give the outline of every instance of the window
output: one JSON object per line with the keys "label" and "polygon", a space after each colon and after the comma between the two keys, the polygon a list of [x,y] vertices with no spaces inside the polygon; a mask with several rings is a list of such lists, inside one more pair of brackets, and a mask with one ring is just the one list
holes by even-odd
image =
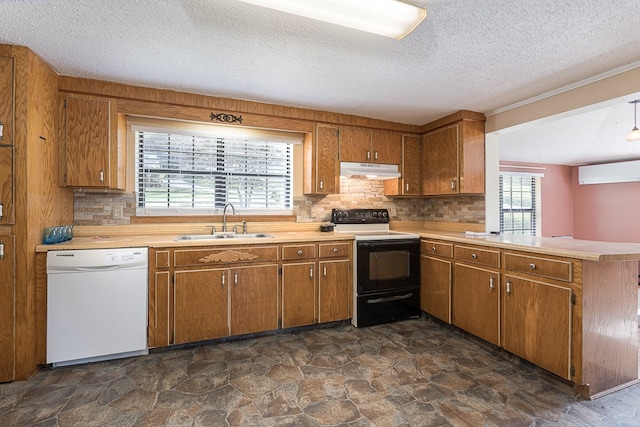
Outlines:
{"label": "window", "polygon": [[280,141],[277,137],[259,138],[255,135],[249,136],[216,134],[216,132],[192,132],[182,129],[178,131],[153,129],[134,126],[136,143],[136,165],[137,211],[141,215],[194,214],[204,214],[218,212],[227,203],[232,203],[236,209],[256,214],[265,213],[269,214],[292,213],[292,158],[293,144],[289,141]]}
{"label": "window", "polygon": [[531,175],[520,175],[501,173],[499,186],[500,194],[500,231],[506,233],[530,235],[534,236],[540,234],[540,200],[539,189],[540,177]]}

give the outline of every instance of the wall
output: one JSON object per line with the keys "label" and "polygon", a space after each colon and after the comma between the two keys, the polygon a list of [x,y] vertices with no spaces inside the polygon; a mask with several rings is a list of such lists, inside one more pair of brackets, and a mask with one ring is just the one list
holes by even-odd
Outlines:
{"label": "wall", "polygon": [[574,208],[574,237],[581,239],[605,241],[640,243],[640,222],[637,217],[640,210],[640,182],[590,185],[578,185],[578,168],[574,166],[572,180]]}
{"label": "wall", "polygon": [[[340,182],[341,194],[325,196],[308,196],[300,195],[294,197],[294,212],[298,222],[320,222],[329,220],[331,208],[387,208],[393,220],[407,221],[424,220],[438,222],[459,222],[479,224],[484,223],[484,213],[485,209],[484,196],[461,196],[418,198],[391,198],[383,195],[384,188],[383,181],[361,179],[341,178]],[[131,216],[135,215],[135,196],[131,193],[122,194],[112,193],[92,193],[76,192],[74,204],[74,225],[116,225],[129,224]],[[124,205],[124,220],[112,220],[113,205]]]}

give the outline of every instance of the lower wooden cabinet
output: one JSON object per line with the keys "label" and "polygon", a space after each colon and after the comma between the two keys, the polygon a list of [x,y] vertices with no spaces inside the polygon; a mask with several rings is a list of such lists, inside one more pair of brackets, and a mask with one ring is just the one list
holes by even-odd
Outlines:
{"label": "lower wooden cabinet", "polygon": [[454,325],[495,345],[499,345],[500,330],[499,317],[499,297],[500,273],[495,270],[456,263],[455,268],[455,277],[452,292],[452,318]]}
{"label": "lower wooden cabinet", "polygon": [[346,260],[323,261],[319,261],[319,323],[350,319],[351,318],[350,307],[351,307],[350,262],[347,258]]}
{"label": "lower wooden cabinet", "polygon": [[506,275],[503,286],[502,317],[502,345],[504,349],[521,357],[553,373],[566,379],[571,379],[571,288],[547,283]]}
{"label": "lower wooden cabinet", "polygon": [[229,287],[229,269],[208,269],[204,270],[180,271],[175,273],[174,286],[174,335],[173,344],[178,344],[224,337],[229,335],[228,309]]}
{"label": "lower wooden cabinet", "polygon": [[282,327],[287,328],[314,324],[316,321],[316,285],[315,262],[304,262],[306,263],[284,264],[282,270]]}
{"label": "lower wooden cabinet", "polygon": [[278,264],[230,268],[231,287],[230,292],[230,335],[240,335],[278,329]]}
{"label": "lower wooden cabinet", "polygon": [[14,278],[15,274],[15,236],[11,235],[0,235],[0,243],[3,255],[0,259],[0,383],[15,380],[15,282]]}
{"label": "lower wooden cabinet", "polygon": [[453,265],[453,244],[439,241],[421,240],[421,275],[420,306],[422,310],[447,323],[451,324],[451,297]]}

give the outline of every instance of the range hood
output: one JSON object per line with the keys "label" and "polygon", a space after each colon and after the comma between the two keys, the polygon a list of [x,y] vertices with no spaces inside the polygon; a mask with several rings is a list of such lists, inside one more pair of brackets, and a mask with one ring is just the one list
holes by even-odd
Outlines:
{"label": "range hood", "polygon": [[364,163],[350,162],[340,162],[340,175],[348,177],[364,177],[364,178],[380,180],[399,178],[401,176],[397,165],[387,164]]}

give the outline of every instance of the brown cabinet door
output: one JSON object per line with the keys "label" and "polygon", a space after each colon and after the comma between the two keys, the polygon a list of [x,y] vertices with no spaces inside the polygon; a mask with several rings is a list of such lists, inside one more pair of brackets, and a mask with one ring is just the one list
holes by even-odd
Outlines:
{"label": "brown cabinet door", "polygon": [[64,139],[64,169],[63,184],[67,186],[82,187],[109,187],[111,175],[110,166],[117,167],[111,164],[111,149],[112,139],[116,139],[112,114],[113,108],[112,101],[108,99],[90,98],[71,95],[67,95],[63,97],[64,108],[62,135]]}
{"label": "brown cabinet door", "polygon": [[367,128],[351,127],[345,127],[341,129],[340,146],[340,161],[349,162],[372,162],[371,143],[371,130]]}
{"label": "brown cabinet door", "polygon": [[315,286],[316,280],[315,263],[313,262],[297,264],[284,264],[282,268],[282,327],[285,328],[308,325],[315,323],[316,315],[316,291]]}
{"label": "brown cabinet door", "polygon": [[371,131],[371,158],[369,161],[374,163],[391,164],[400,165],[402,156],[402,134],[397,132],[375,129]]}
{"label": "brown cabinet door", "polygon": [[318,126],[317,131],[317,141],[315,161],[316,171],[316,194],[334,194],[338,192],[339,172],[339,163],[338,159],[339,153],[339,132],[337,127]]}
{"label": "brown cabinet door", "polygon": [[15,284],[14,280],[15,274],[15,237],[12,235],[0,235],[0,244],[2,245],[4,256],[0,258],[0,383],[15,380],[15,336],[14,332],[15,328],[14,320],[15,314]]}
{"label": "brown cabinet door", "polygon": [[230,273],[230,303],[231,311],[230,315],[231,335],[240,335],[278,329],[278,266],[274,264],[261,266],[231,268]]}
{"label": "brown cabinet door", "polygon": [[411,136],[405,135],[403,138],[403,183],[402,194],[407,195],[421,195],[421,170],[420,163],[421,147],[420,138],[416,136]]}
{"label": "brown cabinet door", "polygon": [[503,291],[503,310],[502,314],[503,332],[503,338],[502,342],[504,349],[525,359],[566,379],[571,379],[570,371],[571,343],[571,289],[544,283],[510,276],[506,276]]}
{"label": "brown cabinet door", "polygon": [[458,149],[459,129],[459,125],[453,125],[424,135],[421,154],[423,167],[422,172],[422,195],[450,194],[455,194],[459,192]]}
{"label": "brown cabinet door", "polygon": [[9,146],[1,146],[0,151],[0,224],[15,224],[14,196],[13,156],[13,147]]}
{"label": "brown cabinet door", "polygon": [[452,291],[452,320],[453,324],[495,345],[499,345],[499,298],[500,276],[499,272],[455,263],[455,276]]}
{"label": "brown cabinet door", "polygon": [[9,57],[0,57],[0,145],[13,145],[14,99],[14,59]]}
{"label": "brown cabinet door", "polygon": [[319,262],[319,323],[350,319],[350,309],[351,293],[349,260],[336,260]]}
{"label": "brown cabinet door", "polygon": [[452,261],[443,259],[424,256],[421,256],[421,287],[420,291],[421,309],[439,319],[447,323],[451,324],[451,290],[452,268]]}
{"label": "brown cabinet door", "polygon": [[175,272],[174,287],[174,335],[173,344],[177,344],[211,339],[229,336],[228,317],[229,269],[210,269]]}
{"label": "brown cabinet door", "polygon": [[461,139],[459,166],[459,192],[466,194],[485,194],[485,145],[484,122],[461,122]]}

